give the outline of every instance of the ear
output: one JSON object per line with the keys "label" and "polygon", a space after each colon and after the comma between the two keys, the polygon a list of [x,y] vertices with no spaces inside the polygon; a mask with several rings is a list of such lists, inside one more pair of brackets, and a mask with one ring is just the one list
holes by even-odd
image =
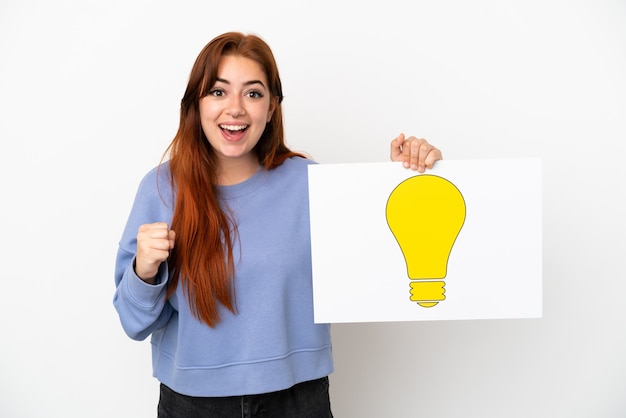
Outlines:
{"label": "ear", "polygon": [[278,105],[278,97],[272,97],[271,101],[270,102],[270,106],[268,111],[266,123],[269,123],[271,120],[272,116]]}

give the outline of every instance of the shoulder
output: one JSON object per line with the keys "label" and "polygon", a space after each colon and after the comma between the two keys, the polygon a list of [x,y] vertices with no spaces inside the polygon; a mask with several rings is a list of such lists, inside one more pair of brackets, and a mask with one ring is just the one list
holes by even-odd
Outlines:
{"label": "shoulder", "polygon": [[172,186],[172,179],[169,162],[164,162],[147,172],[141,180],[138,189],[138,194],[150,195],[157,194],[155,195],[161,194],[164,192],[171,192]]}
{"label": "shoulder", "polygon": [[292,178],[299,177],[308,178],[308,167],[311,165],[317,164],[316,162],[308,158],[298,157],[291,157],[286,160],[279,166],[275,170],[277,174],[288,177]]}
{"label": "shoulder", "polygon": [[309,165],[318,164],[315,161],[308,158],[298,157],[290,157],[278,167],[288,171],[307,171]]}
{"label": "shoulder", "polygon": [[169,162],[164,162],[147,172],[141,180],[136,193],[135,202],[135,206],[143,207],[146,209],[151,206],[172,206],[173,202],[173,185]]}
{"label": "shoulder", "polygon": [[284,190],[296,188],[306,188],[308,185],[308,167],[317,163],[311,159],[299,157],[291,157],[286,160],[279,166],[269,172],[272,185],[282,188]]}
{"label": "shoulder", "polygon": [[169,161],[167,161],[153,168],[145,174],[141,181],[140,185],[146,185],[148,186],[152,184],[160,184],[165,182],[171,185],[171,173],[170,168]]}

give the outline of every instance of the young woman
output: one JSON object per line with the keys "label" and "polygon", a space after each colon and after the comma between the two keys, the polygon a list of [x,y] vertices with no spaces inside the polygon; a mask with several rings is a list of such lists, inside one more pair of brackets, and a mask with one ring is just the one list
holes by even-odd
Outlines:
{"label": "young woman", "polygon": [[[313,323],[313,307],[307,175],[307,165],[315,163],[288,149],[283,138],[282,87],[275,61],[269,46],[257,36],[226,32],[208,43],[195,61],[181,105],[179,129],[167,151],[169,158],[147,174],[141,183],[119,246],[115,272],[116,293],[113,300],[125,332],[133,339],[142,340],[151,335],[154,375],[161,383],[158,417],[227,417],[254,416],[283,417],[332,417],[327,376],[333,371],[329,325]],[[391,159],[421,172],[442,158],[439,150],[424,140],[400,135],[391,142]]]}

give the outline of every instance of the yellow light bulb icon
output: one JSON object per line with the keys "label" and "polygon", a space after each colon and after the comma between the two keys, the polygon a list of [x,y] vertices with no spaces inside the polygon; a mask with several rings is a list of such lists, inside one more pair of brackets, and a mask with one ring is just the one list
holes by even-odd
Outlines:
{"label": "yellow light bulb icon", "polygon": [[455,241],[465,221],[466,209],[464,198],[455,185],[441,177],[428,174],[423,174],[408,178],[396,186],[389,197],[386,208],[387,223],[398,243],[405,259],[409,278],[413,280],[410,284],[410,300],[416,302],[423,307],[433,307],[445,298],[445,283],[442,279],[446,277],[449,256]]}

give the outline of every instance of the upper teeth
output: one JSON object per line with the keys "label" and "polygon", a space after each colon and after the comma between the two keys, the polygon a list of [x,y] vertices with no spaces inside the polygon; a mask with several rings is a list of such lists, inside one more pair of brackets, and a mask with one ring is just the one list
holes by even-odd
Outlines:
{"label": "upper teeth", "polygon": [[221,125],[221,128],[224,129],[234,131],[246,129],[247,125]]}

